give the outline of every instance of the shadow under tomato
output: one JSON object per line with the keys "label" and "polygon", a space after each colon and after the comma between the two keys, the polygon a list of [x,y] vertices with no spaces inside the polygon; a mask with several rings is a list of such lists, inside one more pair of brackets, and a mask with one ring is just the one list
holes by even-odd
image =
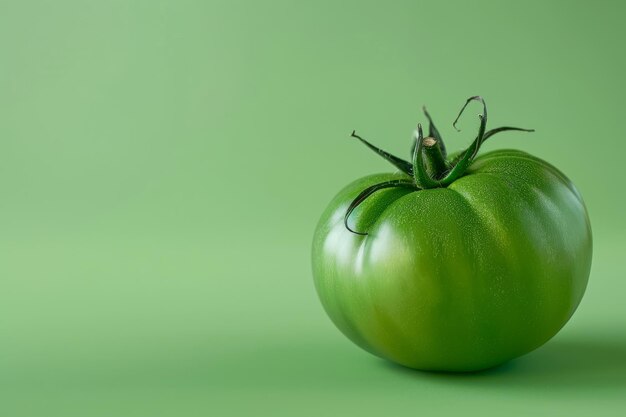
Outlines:
{"label": "shadow under tomato", "polygon": [[500,389],[513,388],[525,388],[541,390],[574,390],[578,388],[617,388],[622,389],[626,387],[626,339],[590,338],[555,340],[527,355],[497,367],[483,371],[470,373],[442,373],[417,371],[384,361],[384,366],[395,372],[414,378],[427,379],[448,384],[457,384],[477,386],[492,386]]}

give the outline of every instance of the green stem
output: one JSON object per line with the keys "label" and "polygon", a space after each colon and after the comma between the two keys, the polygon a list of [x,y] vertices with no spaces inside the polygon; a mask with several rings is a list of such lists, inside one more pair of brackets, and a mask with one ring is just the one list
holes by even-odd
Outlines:
{"label": "green stem", "polygon": [[444,156],[442,147],[443,142],[433,137],[428,137],[423,140],[424,147],[422,156],[425,163],[426,169],[431,177],[435,179],[440,179],[448,171],[449,167]]}
{"label": "green stem", "polygon": [[435,188],[440,186],[439,182],[430,176],[426,168],[424,159],[424,138],[421,124],[418,124],[417,131],[415,135],[416,146],[413,155],[413,173],[415,182],[418,187],[425,189]]}
{"label": "green stem", "polygon": [[443,156],[444,160],[447,158],[447,153],[446,148],[441,135],[435,125],[430,115],[425,106],[421,107],[429,123],[429,136],[435,138],[439,143],[440,150]]}

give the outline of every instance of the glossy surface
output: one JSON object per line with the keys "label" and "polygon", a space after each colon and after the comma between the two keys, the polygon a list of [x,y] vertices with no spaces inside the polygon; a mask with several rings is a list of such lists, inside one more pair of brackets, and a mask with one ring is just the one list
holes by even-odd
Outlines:
{"label": "glossy surface", "polygon": [[504,150],[487,153],[477,158],[466,175],[446,188],[415,191],[404,189],[383,189],[363,203],[350,217],[351,227],[368,232],[368,236],[355,235],[344,228],[343,219],[347,207],[357,194],[369,185],[396,178],[402,178],[404,174],[382,174],[365,177],[349,185],[335,197],[322,217],[315,234],[312,255],[316,288],[326,311],[338,328],[356,344],[374,354],[406,366],[422,370],[471,371],[492,367],[535,349],[554,336],[573,314],[585,291],[591,264],[592,242],[590,225],[583,201],[571,182],[553,166],[522,151]]}

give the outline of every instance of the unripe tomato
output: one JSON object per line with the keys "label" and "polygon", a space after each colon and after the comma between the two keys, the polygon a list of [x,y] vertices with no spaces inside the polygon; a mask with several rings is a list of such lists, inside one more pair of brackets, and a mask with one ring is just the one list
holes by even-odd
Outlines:
{"label": "unripe tomato", "polygon": [[[356,344],[374,354],[410,368],[445,371],[473,371],[492,367],[531,351],[552,338],[572,315],[583,297],[590,270],[592,255],[592,239],[590,223],[582,198],[570,180],[555,167],[538,158],[517,150],[499,150],[475,157],[482,142],[494,132],[523,129],[505,128],[486,131],[486,111],[485,107],[478,139],[454,160],[447,160],[439,133],[431,122],[430,137],[438,149],[425,149],[420,127],[413,153],[413,164],[385,153],[381,154],[399,168],[401,172],[366,176],[345,187],[331,202],[321,217],[314,236],[312,254],[315,285],[324,308],[336,326]],[[467,164],[463,170],[453,171],[457,164]]]}

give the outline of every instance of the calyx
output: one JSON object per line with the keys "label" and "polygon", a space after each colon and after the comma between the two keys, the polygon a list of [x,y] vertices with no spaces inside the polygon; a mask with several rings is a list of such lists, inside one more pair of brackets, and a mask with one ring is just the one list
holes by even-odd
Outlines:
{"label": "calyx", "polygon": [[458,179],[462,177],[477,155],[482,145],[489,137],[504,131],[515,131],[534,132],[534,129],[527,129],[507,126],[486,130],[487,122],[487,109],[484,99],[479,96],[473,96],[467,99],[453,123],[455,130],[457,122],[470,102],[479,101],[483,107],[483,113],[479,115],[480,125],[477,137],[469,147],[449,161],[444,142],[431,117],[424,106],[423,111],[429,123],[428,137],[424,137],[421,124],[417,125],[411,150],[411,162],[404,160],[377,147],[357,134],[354,130],[350,136],[357,139],[367,146],[408,176],[409,178],[392,180],[372,185],[361,192],[352,202],[346,212],[344,220],[345,227],[351,232],[360,235],[365,235],[369,233],[354,231],[348,224],[348,220],[352,212],[369,197],[380,190],[388,188],[406,188],[416,190],[421,190],[442,187],[446,187]]}

